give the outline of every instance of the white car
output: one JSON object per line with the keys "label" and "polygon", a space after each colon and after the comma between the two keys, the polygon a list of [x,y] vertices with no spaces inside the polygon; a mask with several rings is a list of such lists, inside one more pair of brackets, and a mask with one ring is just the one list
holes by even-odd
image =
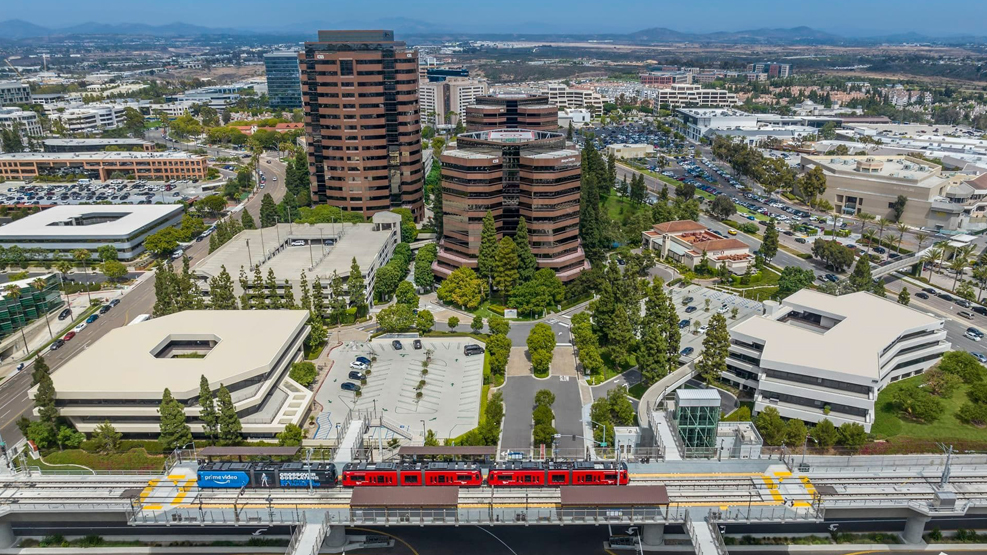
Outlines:
{"label": "white car", "polygon": [[354,361],[350,363],[350,368],[352,368],[358,370],[365,370],[369,367],[366,364],[358,361]]}
{"label": "white car", "polygon": [[293,246],[305,246],[305,241],[301,240],[293,240],[295,241],[291,241],[290,245]]}
{"label": "white car", "polygon": [[171,256],[172,259],[176,260],[180,258],[184,255],[184,251],[183,249],[179,249],[174,252]]}
{"label": "white car", "polygon": [[705,334],[708,330],[708,325],[703,325],[698,330],[700,334]]}
{"label": "white car", "polygon": [[87,325],[84,321],[73,328],[73,332],[77,333],[81,332],[83,329],[87,327]]}
{"label": "white car", "polygon": [[722,304],[717,310],[717,312],[721,314],[726,313],[729,309],[728,305],[724,304]]}
{"label": "white car", "polygon": [[979,342],[982,338],[980,335],[976,334],[971,331],[967,331],[964,335],[969,339]]}

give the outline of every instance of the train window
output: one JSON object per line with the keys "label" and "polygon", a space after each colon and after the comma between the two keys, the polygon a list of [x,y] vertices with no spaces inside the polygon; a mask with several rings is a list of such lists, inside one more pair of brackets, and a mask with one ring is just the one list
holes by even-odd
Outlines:
{"label": "train window", "polygon": [[528,483],[532,482],[532,476],[530,475],[526,475],[525,474],[523,482]]}
{"label": "train window", "polygon": [[361,481],[365,480],[365,475],[361,474],[354,474],[350,476],[353,481]]}
{"label": "train window", "polygon": [[604,479],[607,480],[616,480],[616,475],[612,473],[607,473],[605,474],[604,475]]}
{"label": "train window", "polygon": [[446,476],[442,474],[439,474],[436,478],[436,482],[440,484],[442,484],[446,483]]}
{"label": "train window", "polygon": [[387,480],[385,476],[381,475],[376,477],[376,482],[382,484],[386,483]]}
{"label": "train window", "polygon": [[416,484],[419,482],[418,478],[420,478],[416,475],[404,475],[404,482],[407,484]]}
{"label": "train window", "polygon": [[508,482],[513,480],[513,475],[509,473],[504,473],[506,474],[500,474],[499,478],[503,481]]}
{"label": "train window", "polygon": [[473,478],[470,475],[466,474],[458,474],[457,476],[457,480],[462,481],[469,481]]}
{"label": "train window", "polygon": [[564,475],[560,475],[556,474],[557,475],[552,475],[551,478],[552,483],[564,483],[566,478]]}

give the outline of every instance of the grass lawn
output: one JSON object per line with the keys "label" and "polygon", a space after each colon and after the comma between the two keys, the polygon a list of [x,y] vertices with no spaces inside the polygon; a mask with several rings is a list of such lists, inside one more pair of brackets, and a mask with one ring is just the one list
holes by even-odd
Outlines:
{"label": "grass lawn", "polygon": [[640,400],[648,388],[649,387],[642,382],[639,382],[628,389],[628,394],[635,399]]}
{"label": "grass lawn", "polygon": [[895,391],[910,383],[921,383],[924,377],[919,376],[891,384],[879,393],[876,403],[876,417],[871,432],[877,439],[884,439],[897,444],[905,444],[916,441],[927,442],[937,441],[942,442],[956,441],[969,442],[978,442],[987,448],[987,429],[967,425],[956,420],[955,413],[963,403],[968,401],[966,394],[969,387],[965,384],[960,385],[951,397],[943,400],[945,411],[942,417],[934,422],[928,424],[900,417],[892,406],[891,399]]}
{"label": "grass lawn", "polygon": [[591,385],[597,385],[602,383],[619,375],[628,369],[636,365],[636,361],[634,355],[630,355],[626,364],[618,368],[615,362],[614,362],[608,349],[601,349],[601,355],[604,365],[603,372],[592,374],[588,382]]}
{"label": "grass lawn", "polygon": [[[163,468],[165,458],[161,455],[150,455],[142,448],[135,448],[126,452],[107,455],[92,453],[78,449],[51,452],[44,457],[49,465],[70,464],[81,465],[96,470],[159,470]],[[64,470],[73,468],[61,466],[51,468]]]}
{"label": "grass lawn", "polygon": [[604,208],[611,219],[616,222],[625,222],[638,213],[645,211],[650,212],[650,205],[633,203],[630,200],[612,195],[605,201]]}

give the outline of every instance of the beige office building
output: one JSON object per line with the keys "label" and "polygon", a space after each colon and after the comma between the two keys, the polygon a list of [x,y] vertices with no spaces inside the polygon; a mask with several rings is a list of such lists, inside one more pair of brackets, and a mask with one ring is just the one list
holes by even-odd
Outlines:
{"label": "beige office building", "polygon": [[650,96],[656,107],[666,104],[673,108],[677,108],[689,106],[710,106],[717,107],[732,106],[742,104],[736,94],[725,90],[703,88],[699,85],[689,84],[675,84],[665,88],[661,88],[650,92]]}
{"label": "beige office building", "polygon": [[[155,438],[161,433],[159,409],[164,388],[185,406],[186,421],[195,435],[203,434],[198,398],[201,376],[205,376],[214,393],[224,384],[229,390],[243,427],[243,435],[250,437],[272,437],[289,424],[304,426],[304,418],[315,394],[287,376],[292,363],[303,359],[303,343],[309,332],[307,310],[251,311],[225,311],[202,310],[182,312],[111,330],[69,360],[52,375],[60,415],[68,420],[81,432],[89,433],[106,420],[125,436]],[[32,400],[38,391],[36,386],[28,392]]]}
{"label": "beige office building", "polygon": [[908,198],[901,220],[910,227],[952,230],[962,229],[970,214],[970,205],[983,198],[985,192],[964,183],[970,176],[944,173],[941,167],[917,158],[899,155],[889,156],[802,156],[801,165],[805,171],[820,166],[826,177],[826,189],[823,196],[840,213],[851,216],[864,212],[879,217],[894,219],[892,206],[900,194]]}
{"label": "beige office building", "polygon": [[[476,104],[476,98],[486,95],[488,91],[487,81],[464,78],[450,77],[443,81],[435,82],[421,81],[419,88],[419,100],[422,125],[438,125],[446,123],[453,124],[465,116],[466,107]],[[447,115],[454,111],[454,115],[449,115],[447,123]]]}
{"label": "beige office building", "polygon": [[547,95],[549,102],[562,110],[568,109],[581,108],[589,110],[593,116],[599,116],[603,110],[603,100],[602,96],[592,90],[571,88],[561,84],[551,84],[541,93]]}

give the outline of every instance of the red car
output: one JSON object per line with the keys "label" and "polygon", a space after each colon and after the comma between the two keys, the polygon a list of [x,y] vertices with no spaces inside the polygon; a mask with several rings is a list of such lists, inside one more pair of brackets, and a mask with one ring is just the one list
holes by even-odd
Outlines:
{"label": "red car", "polygon": [[75,337],[76,333],[77,332],[72,331],[68,333],[63,337],[63,341],[68,341]]}

